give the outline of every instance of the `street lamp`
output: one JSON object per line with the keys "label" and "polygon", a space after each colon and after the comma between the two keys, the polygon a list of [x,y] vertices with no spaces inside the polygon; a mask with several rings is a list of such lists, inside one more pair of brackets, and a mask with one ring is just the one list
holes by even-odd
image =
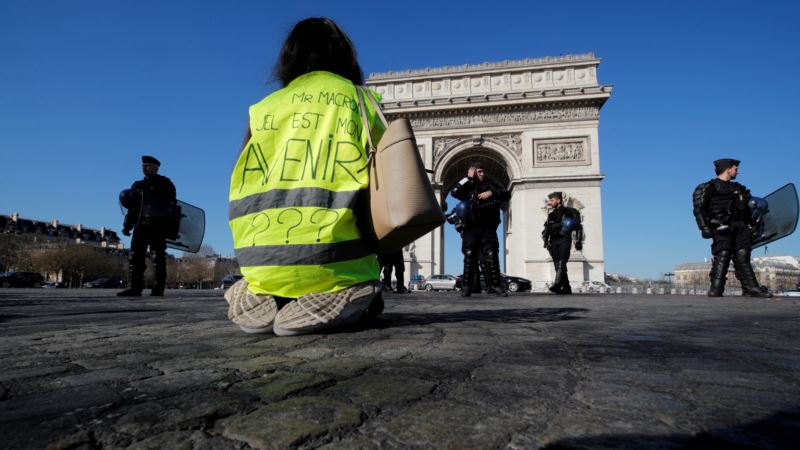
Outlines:
{"label": "street lamp", "polygon": [[670,290],[671,290],[672,284],[672,278],[674,275],[674,273],[666,273],[662,275],[666,277],[667,277]]}

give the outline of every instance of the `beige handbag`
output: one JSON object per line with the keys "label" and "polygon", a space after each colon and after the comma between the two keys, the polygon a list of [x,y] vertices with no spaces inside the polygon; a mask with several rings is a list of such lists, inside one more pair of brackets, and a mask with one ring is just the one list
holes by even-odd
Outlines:
{"label": "beige handbag", "polygon": [[[363,129],[367,134],[370,148],[366,167],[369,171],[368,207],[370,220],[361,221],[361,229],[365,239],[373,242],[376,252],[383,253],[398,250],[443,224],[446,219],[437,201],[422,161],[410,123],[407,119],[401,118],[388,123],[377,101],[368,89],[357,86],[356,90],[358,95]],[[365,92],[386,130],[376,148],[373,143],[366,111],[363,92]]]}

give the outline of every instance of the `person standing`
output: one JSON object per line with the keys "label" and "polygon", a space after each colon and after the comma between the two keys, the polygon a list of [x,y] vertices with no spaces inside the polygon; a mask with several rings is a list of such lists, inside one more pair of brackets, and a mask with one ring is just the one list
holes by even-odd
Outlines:
{"label": "person standing", "polygon": [[381,255],[379,255],[379,262],[383,272],[383,281],[384,289],[391,291],[391,279],[393,268],[397,282],[395,292],[400,294],[405,293],[410,293],[404,284],[404,267],[403,252],[401,248],[400,250],[395,251]]}
{"label": "person standing", "polygon": [[497,238],[497,228],[500,223],[500,209],[502,204],[510,199],[510,192],[490,179],[483,166],[479,163],[472,163],[468,169],[467,176],[457,183],[451,190],[451,195],[456,199],[470,202],[471,219],[463,224],[462,237],[462,250],[464,257],[462,296],[469,297],[473,289],[473,283],[477,278],[477,273],[480,253],[484,257],[486,271],[484,275],[488,292],[498,295],[507,296],[502,284],[502,279],[499,268],[499,242]]}
{"label": "person standing", "polygon": [[561,295],[572,294],[567,271],[567,266],[573,242],[573,233],[576,251],[582,250],[583,238],[583,231],[580,214],[577,210],[563,205],[563,194],[559,192],[554,192],[548,195],[548,205],[551,209],[546,220],[542,234],[544,245],[551,255],[555,268],[555,279],[553,285],[549,288],[551,292]]}
{"label": "person standing", "polygon": [[129,288],[120,292],[117,296],[140,296],[143,289],[145,262],[148,246],[153,255],[155,283],[151,291],[151,296],[163,296],[166,285],[166,239],[176,237],[178,218],[175,213],[177,207],[176,188],[169,178],[158,174],[161,162],[153,156],[141,156],[144,179],[134,182],[130,190],[123,191],[120,196],[120,202],[128,209],[124,219],[122,234],[129,237],[133,231],[130,248],[129,267]]}
{"label": "person standing", "polygon": [[766,287],[759,285],[751,264],[752,230],[752,214],[749,204],[751,196],[749,190],[743,185],[733,181],[738,175],[739,160],[731,159],[719,159],[714,162],[716,177],[697,186],[693,193],[693,213],[703,238],[712,240],[711,248],[713,257],[712,265],[709,276],[710,282],[708,297],[719,297],[723,295],[730,263],[733,259],[736,278],[740,281],[744,295],[749,296],[767,298],[772,296]]}

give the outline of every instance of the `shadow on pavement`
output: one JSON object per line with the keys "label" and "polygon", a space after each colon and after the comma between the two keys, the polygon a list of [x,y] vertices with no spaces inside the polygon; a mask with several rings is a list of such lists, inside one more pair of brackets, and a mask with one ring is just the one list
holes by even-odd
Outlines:
{"label": "shadow on pavement", "polygon": [[717,428],[692,435],[681,434],[648,436],[644,435],[603,435],[565,439],[543,447],[548,450],[587,449],[706,449],[714,450],[731,449],[797,449],[800,432],[800,406],[776,412],[760,420],[739,425]]}
{"label": "shadow on pavement", "polygon": [[391,312],[383,313],[370,324],[370,328],[384,328],[425,325],[440,323],[479,322],[508,323],[525,323],[548,322],[575,320],[583,318],[575,314],[586,312],[590,309],[580,308],[520,308],[518,309],[496,309],[472,310],[448,312],[411,312],[405,313]]}

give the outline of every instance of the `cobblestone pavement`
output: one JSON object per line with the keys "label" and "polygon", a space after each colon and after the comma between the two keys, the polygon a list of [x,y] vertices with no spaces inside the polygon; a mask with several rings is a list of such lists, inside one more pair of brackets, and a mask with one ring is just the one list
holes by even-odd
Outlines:
{"label": "cobblestone pavement", "polygon": [[386,297],[386,311],[371,328],[332,335],[285,338],[245,335],[228,322],[222,292],[170,291],[165,298],[118,299],[106,290],[5,290],[0,290],[0,448],[134,448],[139,449],[222,448],[686,448],[797,448],[800,429],[800,305],[798,300],[659,296],[576,295],[568,298],[534,294],[498,298],[483,296],[462,299],[453,293],[421,293]]}

